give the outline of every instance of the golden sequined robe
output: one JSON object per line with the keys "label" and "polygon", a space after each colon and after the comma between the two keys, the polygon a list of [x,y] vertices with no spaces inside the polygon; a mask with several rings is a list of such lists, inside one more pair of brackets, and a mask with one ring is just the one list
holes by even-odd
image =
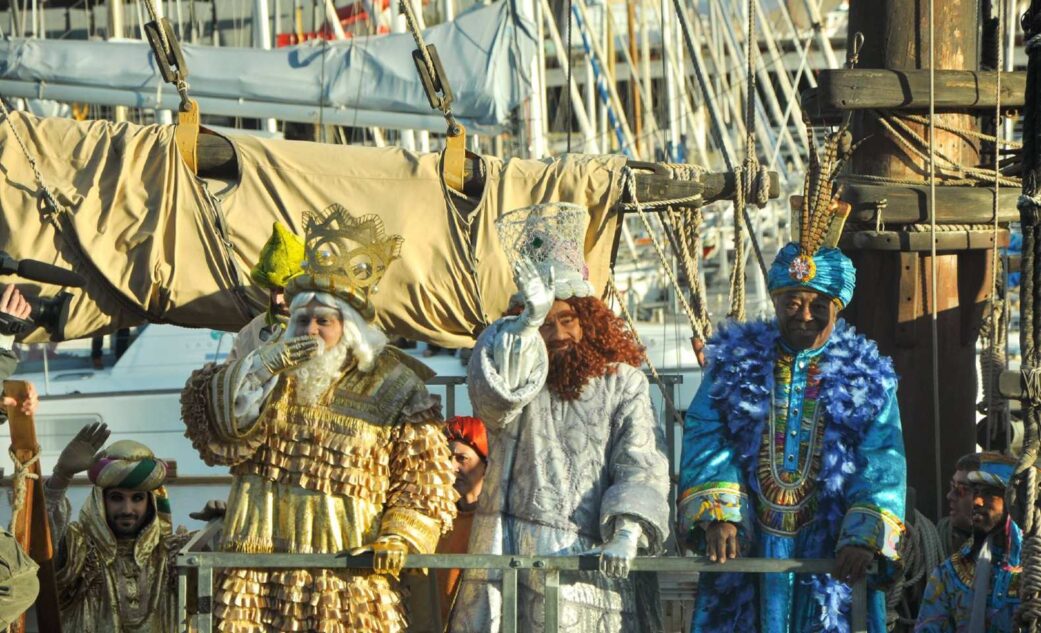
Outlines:
{"label": "golden sequined robe", "polygon": [[[236,552],[333,553],[355,548],[392,534],[404,539],[412,553],[433,553],[441,534],[450,528],[456,510],[449,450],[441,429],[439,404],[427,391],[418,372],[429,375],[426,367],[389,346],[382,351],[371,370],[347,369],[315,406],[297,404],[292,376],[279,377],[254,424],[244,424],[235,413],[235,401],[254,354],[223,366],[208,366],[192,375],[182,397],[183,415],[189,436],[207,464],[230,464],[234,480],[229,496],[222,550]],[[261,570],[235,569],[221,575],[216,602],[219,630],[237,633],[247,631],[404,632],[408,622],[398,580],[366,570]]]}
{"label": "golden sequined robe", "polygon": [[58,545],[56,575],[63,631],[82,633],[172,633],[177,630],[177,577],[175,557],[191,535],[184,532],[174,534],[169,523],[157,517],[150,522],[135,539],[117,540],[107,524],[102,490],[95,487],[81,510],[78,522],[67,523],[70,511],[64,489],[52,489],[45,485],[45,496],[54,536]]}

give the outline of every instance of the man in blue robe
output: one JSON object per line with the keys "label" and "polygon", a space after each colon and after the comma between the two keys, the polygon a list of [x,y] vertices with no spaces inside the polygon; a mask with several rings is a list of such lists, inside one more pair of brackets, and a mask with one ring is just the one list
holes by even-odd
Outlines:
{"label": "man in blue robe", "polygon": [[[781,249],[770,270],[769,283],[778,319],[727,324],[708,342],[708,369],[686,416],[678,506],[681,534],[689,546],[721,564],[720,573],[702,573],[692,629],[696,632],[730,631],[780,633],[848,631],[853,583],[863,577],[873,561],[897,561],[905,502],[906,468],[896,392],[896,377],[890,359],[880,355],[875,344],[836,316],[852,298],[856,273],[851,261],[837,249],[822,246],[826,226],[813,219],[814,233]],[[741,555],[771,558],[837,558],[834,574],[726,574],[724,561]],[[869,596],[869,631],[885,632],[884,595],[872,589]]]}
{"label": "man in blue robe", "polygon": [[1022,530],[1010,518],[1004,503],[1005,492],[1018,460],[996,453],[980,453],[978,469],[968,472],[966,478],[972,494],[972,538],[931,573],[917,620],[915,633],[1011,633],[1019,629],[1014,624],[1014,615],[1021,602],[1020,589]]}

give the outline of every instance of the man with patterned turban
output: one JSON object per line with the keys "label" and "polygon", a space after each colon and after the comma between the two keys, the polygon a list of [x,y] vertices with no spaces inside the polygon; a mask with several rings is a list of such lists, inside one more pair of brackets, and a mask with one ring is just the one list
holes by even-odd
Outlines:
{"label": "man with patterned turban", "polygon": [[250,272],[250,277],[254,284],[266,290],[269,295],[269,306],[267,311],[257,316],[238,333],[226,361],[231,362],[258,348],[266,342],[278,338],[284,331],[289,314],[285,298],[285,286],[290,278],[302,272],[301,265],[304,258],[304,245],[302,239],[280,222],[275,222],[269,239],[262,248],[257,262]]}
{"label": "man with patterned turban", "polygon": [[[630,561],[640,552],[651,555],[661,553],[669,533],[669,475],[662,434],[650,402],[647,379],[641,370],[643,350],[621,320],[593,295],[582,253],[588,216],[586,209],[565,203],[522,209],[503,216],[498,223],[500,238],[514,266],[518,291],[512,310],[481,333],[468,366],[470,398],[476,414],[486,423],[490,438],[487,474],[474,518],[469,549],[471,554],[560,555],[597,554],[600,570],[559,573],[559,622],[563,630],[643,633],[661,629],[660,601],[653,575],[629,574]],[[499,631],[503,603],[501,570],[466,570],[452,612],[450,631],[457,633],[483,633]],[[542,573],[521,571],[518,578],[518,631],[543,631],[545,579]]]}
{"label": "man with patterned turban", "polygon": [[387,344],[386,335],[371,324],[376,315],[369,297],[400,249],[401,237],[386,237],[378,216],[355,217],[337,205],[306,219],[306,256],[301,273],[286,282],[291,314],[286,334],[230,363],[207,366],[192,375],[182,396],[182,414],[189,436],[206,464],[230,466],[233,479],[220,549],[231,552],[324,553],[374,551],[374,569],[228,569],[219,576],[216,600],[218,630],[239,633],[288,631],[397,633],[408,626],[398,575],[408,553],[433,553],[441,533],[451,528],[456,498],[447,443],[441,431],[440,405],[423,385],[433,372]]}
{"label": "man with patterned turban", "polygon": [[[110,433],[104,424],[96,423],[84,427],[64,449],[44,487],[47,509],[54,541],[57,545],[56,566],[59,601],[63,630],[97,633],[171,633],[177,629],[177,598],[175,557],[190,536],[186,533],[174,534],[171,527],[169,502],[163,485],[166,478],[166,465],[145,446],[132,440],[117,441],[98,454]],[[93,486],[76,522],[69,522],[71,508],[65,493],[73,475],[87,470]]]}
{"label": "man with patterned turban", "polygon": [[[708,343],[708,364],[698,391],[686,414],[678,502],[679,540],[721,565],[719,573],[701,573],[693,632],[758,631],[765,633],[850,630],[851,584],[861,579],[873,561],[896,561],[904,516],[906,468],[892,360],[880,355],[875,345],[836,316],[852,299],[856,275],[851,261],[833,244],[841,230],[842,207],[834,202],[828,174],[814,184],[827,189],[805,195],[798,243],[789,243],[777,254],[768,276],[777,319],[724,325]],[[742,555],[771,558],[838,558],[832,574],[726,574],[725,561]],[[868,628],[874,633],[885,632],[884,595],[871,589]]]}
{"label": "man with patterned turban", "polygon": [[1004,504],[1005,491],[1015,471],[1018,460],[998,453],[986,452],[978,455],[978,467],[965,475],[972,500],[972,538],[931,573],[923,598],[915,631],[922,633],[1011,633],[1018,630],[1014,618],[1021,601],[1020,587],[1022,530],[1011,518]]}

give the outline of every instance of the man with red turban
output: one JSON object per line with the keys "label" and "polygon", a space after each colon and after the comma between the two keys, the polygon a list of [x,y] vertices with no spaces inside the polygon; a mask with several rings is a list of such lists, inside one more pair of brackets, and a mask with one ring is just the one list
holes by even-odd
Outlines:
{"label": "man with red turban", "polygon": [[[463,554],[468,553],[468,545],[475,512],[482,489],[488,461],[488,440],[484,423],[476,417],[456,416],[446,421],[445,432],[452,455],[452,463],[455,474],[454,486],[460,497],[456,505],[458,512],[452,530],[441,537],[436,553]],[[440,569],[435,572],[439,591],[442,622],[446,621],[457,591],[461,573],[460,569]]]}

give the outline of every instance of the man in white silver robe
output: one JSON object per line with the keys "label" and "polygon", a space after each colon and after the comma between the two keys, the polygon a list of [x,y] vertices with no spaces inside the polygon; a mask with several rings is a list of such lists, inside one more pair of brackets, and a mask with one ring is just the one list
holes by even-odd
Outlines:
{"label": "man in white silver robe", "polygon": [[[653,574],[629,574],[629,563],[637,554],[654,555],[661,553],[669,532],[668,469],[661,429],[652,410],[646,377],[640,369],[644,352],[633,336],[603,302],[592,296],[579,249],[581,239],[566,239],[569,229],[580,236],[585,229],[565,226],[576,218],[555,218],[556,225],[546,228],[544,219],[528,220],[516,243],[504,243],[508,254],[515,255],[515,278],[520,291],[512,311],[481,334],[469,364],[469,391],[475,414],[485,422],[490,440],[488,472],[471,530],[470,554],[573,555],[595,552],[599,555],[599,571],[560,572],[559,631],[647,633],[661,628],[660,603]],[[500,629],[502,608],[502,572],[497,570],[471,570],[464,572],[448,629],[456,633],[496,633]],[[518,579],[518,631],[542,632],[544,628],[544,573],[522,570]]]}

